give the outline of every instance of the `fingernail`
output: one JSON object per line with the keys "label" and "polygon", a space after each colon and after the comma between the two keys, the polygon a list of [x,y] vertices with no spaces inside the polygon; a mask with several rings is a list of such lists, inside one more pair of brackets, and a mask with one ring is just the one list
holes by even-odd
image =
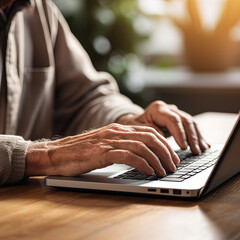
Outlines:
{"label": "fingernail", "polygon": [[175,164],[181,163],[180,162],[180,160],[177,154],[174,152],[175,158]]}
{"label": "fingernail", "polygon": [[175,165],[173,163],[172,165],[171,163],[170,168],[172,172],[176,172],[176,170],[177,170]]}
{"label": "fingernail", "polygon": [[141,172],[146,175],[153,175],[154,173],[154,168],[153,170],[150,166],[149,168],[147,168],[141,171],[140,169],[137,171]]}
{"label": "fingernail", "polygon": [[159,172],[159,176],[162,177],[166,176],[166,171],[164,169]]}
{"label": "fingernail", "polygon": [[184,140],[183,144],[185,149],[186,148],[188,147],[188,144],[186,140]]}
{"label": "fingernail", "polygon": [[197,149],[198,153],[202,153],[201,152],[200,148],[198,144],[195,144],[195,148]]}
{"label": "fingernail", "polygon": [[208,149],[209,147],[209,146],[205,141],[201,141],[202,144],[205,149],[204,150]]}
{"label": "fingernail", "polygon": [[147,175],[153,175],[155,173],[153,169],[150,170],[150,168]]}

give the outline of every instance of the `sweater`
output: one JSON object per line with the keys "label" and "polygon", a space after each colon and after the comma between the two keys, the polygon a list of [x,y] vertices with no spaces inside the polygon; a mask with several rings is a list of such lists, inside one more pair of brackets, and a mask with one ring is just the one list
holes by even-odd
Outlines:
{"label": "sweater", "polygon": [[[3,73],[1,83],[0,109],[6,109],[0,112],[0,122],[4,123],[0,137],[0,184],[16,183],[23,178],[25,169],[25,158],[29,142],[43,138],[50,138],[56,135],[67,136],[77,134],[89,129],[102,127],[116,121],[120,116],[131,113],[136,114],[143,114],[143,109],[136,105],[128,98],[120,94],[115,80],[107,72],[96,72],[87,54],[79,42],[71,32],[64,18],[52,1],[48,0],[17,0],[11,10],[11,16],[2,27],[0,23],[0,32],[4,31],[4,36],[1,41],[6,41],[1,50],[3,54],[0,68]],[[4,86],[7,91],[2,91]]]}

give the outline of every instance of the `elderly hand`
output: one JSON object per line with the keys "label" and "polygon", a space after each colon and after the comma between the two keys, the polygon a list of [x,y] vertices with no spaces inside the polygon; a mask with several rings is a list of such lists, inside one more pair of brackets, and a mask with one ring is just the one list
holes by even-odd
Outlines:
{"label": "elderly hand", "polygon": [[[153,128],[146,126],[126,126],[115,123],[102,128],[74,136],[53,141],[39,142],[31,142],[28,148],[26,158],[26,167],[25,176],[42,175],[54,175],[73,176],[88,172],[95,169],[105,167],[117,163],[126,164],[135,168],[147,175],[151,175],[155,173],[160,177],[166,176],[166,172],[172,172],[176,171],[175,164],[179,163],[179,158],[167,143],[166,139]],[[143,118],[143,115],[138,118]],[[177,129],[175,125],[174,130]]]}
{"label": "elderly hand", "polygon": [[[164,102],[160,101],[155,101],[146,108],[145,112],[141,115],[126,115],[118,119],[118,123],[124,124],[139,125],[143,125],[148,126],[153,128],[161,134],[167,138],[169,132],[173,136],[178,145],[183,149],[186,149],[189,145],[191,150],[194,154],[198,154],[202,151],[210,147],[202,137],[196,123],[190,115],[180,110],[174,105],[169,105]],[[165,128],[168,131],[164,131]]]}

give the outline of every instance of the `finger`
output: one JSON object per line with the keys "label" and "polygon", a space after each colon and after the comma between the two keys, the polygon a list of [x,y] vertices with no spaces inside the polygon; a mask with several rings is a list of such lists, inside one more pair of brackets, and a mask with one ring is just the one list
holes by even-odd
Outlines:
{"label": "finger", "polygon": [[192,152],[192,153],[196,154],[200,154],[201,152],[201,150],[199,144],[198,138],[193,122],[189,119],[183,119],[183,124],[186,132],[187,138],[187,140],[189,144],[190,148]]}
{"label": "finger", "polygon": [[191,151],[195,154],[200,154],[201,152],[200,146],[199,145],[199,141],[198,137],[192,117],[186,113],[180,110],[177,110],[176,113],[178,113],[182,120],[183,125],[186,133],[187,139],[187,141],[190,147]]}
{"label": "finger", "polygon": [[152,167],[148,164],[146,160],[141,157],[138,156],[132,152],[125,150],[119,149],[115,149],[117,150],[110,150],[108,155],[111,163],[126,164],[134,168],[135,168],[141,172],[146,175],[150,175],[154,174],[154,171]]}
{"label": "finger", "polygon": [[147,123],[143,124],[140,125],[141,124],[139,124],[141,127],[145,126],[151,128],[152,128],[158,133],[162,136],[165,137],[166,134],[156,125],[153,123]]}
{"label": "finger", "polygon": [[197,125],[198,124],[194,122],[195,129],[198,136],[199,145],[201,149],[202,151],[203,149],[203,151],[208,149],[210,146],[211,145],[207,143],[202,136]]}
{"label": "finger", "polygon": [[[150,132],[156,136],[168,149],[175,164],[177,164],[181,161],[180,160],[177,154],[176,154],[168,143],[166,139],[160,134],[159,133],[156,129],[158,129],[156,125],[152,124],[145,124],[153,127],[146,126],[142,126],[136,125],[138,126],[132,125],[125,126],[121,125],[114,125],[113,129],[118,130],[116,131],[131,132]],[[105,137],[109,137],[107,135],[112,134],[113,134],[111,130],[110,130],[111,132],[106,135],[107,134],[105,134]],[[116,132],[115,134],[117,134]]]}
{"label": "finger", "polygon": [[[168,148],[171,149],[169,144],[167,148],[164,144],[165,144],[167,144],[166,141],[163,143],[161,142],[164,138],[153,129],[149,128],[150,127],[134,126],[114,125],[112,129],[106,129],[102,132],[101,137],[101,138],[110,139],[117,139],[134,140],[142,142],[158,156],[165,170],[169,172],[175,172],[176,168],[174,162],[178,163],[179,161],[178,157],[176,155],[173,151],[169,152]],[[158,137],[158,138],[153,134],[148,131],[144,132],[138,132],[144,129],[151,129]],[[171,156],[173,156],[173,160],[172,158]]]}
{"label": "finger", "polygon": [[188,145],[187,140],[187,138],[184,127],[182,123],[181,117],[176,113],[174,111],[166,110],[164,113],[163,119],[162,120],[164,124],[167,128],[171,134],[174,138],[177,143],[182,149],[186,149]]}
{"label": "finger", "polygon": [[[111,129],[112,130],[106,129],[105,132],[104,137],[107,138],[111,137],[110,138],[114,137],[117,139],[121,138],[123,139],[127,139],[136,140],[144,142],[153,152],[158,154],[157,155],[160,159],[164,166],[165,170],[169,171],[167,172],[172,172],[176,171],[176,168],[174,163],[178,164],[180,160],[176,154],[171,148],[164,137],[157,133],[153,128],[140,126],[125,126],[119,125],[121,126],[117,126],[116,131]],[[147,135],[147,133],[151,132],[154,133],[149,136],[143,136],[145,131]],[[129,133],[138,133],[137,135],[135,134],[131,136]],[[154,134],[157,139],[153,139],[150,137],[154,137],[153,135]],[[163,148],[163,144],[167,146]],[[135,138],[131,139],[131,137]],[[169,158],[169,154],[170,152],[170,156]]]}
{"label": "finger", "polygon": [[153,123],[140,123],[142,124],[138,124],[138,126],[144,127],[144,126],[152,128],[158,132],[156,133],[158,133],[162,136],[166,138],[171,136],[171,135],[167,128],[166,127],[162,127],[157,125]]}
{"label": "finger", "polygon": [[[201,150],[205,150],[209,148],[210,146],[204,139],[201,134],[196,123],[192,120],[193,122],[195,131],[197,135],[198,140],[198,144]],[[189,116],[187,117],[192,119],[192,117],[184,112],[178,109],[176,105],[169,105],[168,103],[168,105],[170,109],[178,114],[180,114],[181,117],[185,117],[187,115]]]}
{"label": "finger", "polygon": [[155,153],[154,153],[143,143],[138,141],[128,140],[106,140],[105,142],[110,145],[116,149],[120,149],[127,150],[146,160],[149,165],[153,168],[157,176],[164,176],[166,175],[166,171],[164,169]]}
{"label": "finger", "polygon": [[167,106],[168,106],[170,110],[176,111],[179,110],[177,106],[173,104],[167,104]]}
{"label": "finger", "polygon": [[145,116],[145,121],[153,123],[158,126],[165,127],[166,127],[177,143],[182,149],[186,149],[188,145],[187,143],[187,139],[183,125],[181,119],[179,115],[173,111],[171,111],[171,107],[172,109],[176,109],[178,108],[174,105],[170,105],[170,107],[165,103],[161,101],[154,101],[146,110],[147,116]]}
{"label": "finger", "polygon": [[[180,160],[178,156],[171,147],[167,141],[166,138],[165,138],[160,134],[159,134],[157,130],[156,131],[157,125],[156,128],[148,127],[144,127],[132,126],[135,130],[143,132],[150,132],[156,136],[167,148],[171,155],[172,159],[175,164],[177,164],[181,161]],[[152,127],[155,124],[151,124]]]}
{"label": "finger", "polygon": [[169,152],[167,147],[160,141],[159,140],[154,134],[145,132],[126,132],[120,137],[123,139],[128,139],[140,141],[142,142],[157,155],[164,169],[168,172],[175,172],[176,170],[176,168],[171,156],[170,152]]}

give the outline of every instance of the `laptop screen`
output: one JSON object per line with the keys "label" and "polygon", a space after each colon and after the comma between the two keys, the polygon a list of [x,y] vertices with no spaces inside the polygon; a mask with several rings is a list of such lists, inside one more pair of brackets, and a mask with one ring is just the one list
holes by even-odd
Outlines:
{"label": "laptop screen", "polygon": [[237,121],[223,150],[222,153],[219,158],[205,186],[202,191],[201,195],[205,195],[206,194],[221,184],[240,172],[240,116],[239,114]]}

